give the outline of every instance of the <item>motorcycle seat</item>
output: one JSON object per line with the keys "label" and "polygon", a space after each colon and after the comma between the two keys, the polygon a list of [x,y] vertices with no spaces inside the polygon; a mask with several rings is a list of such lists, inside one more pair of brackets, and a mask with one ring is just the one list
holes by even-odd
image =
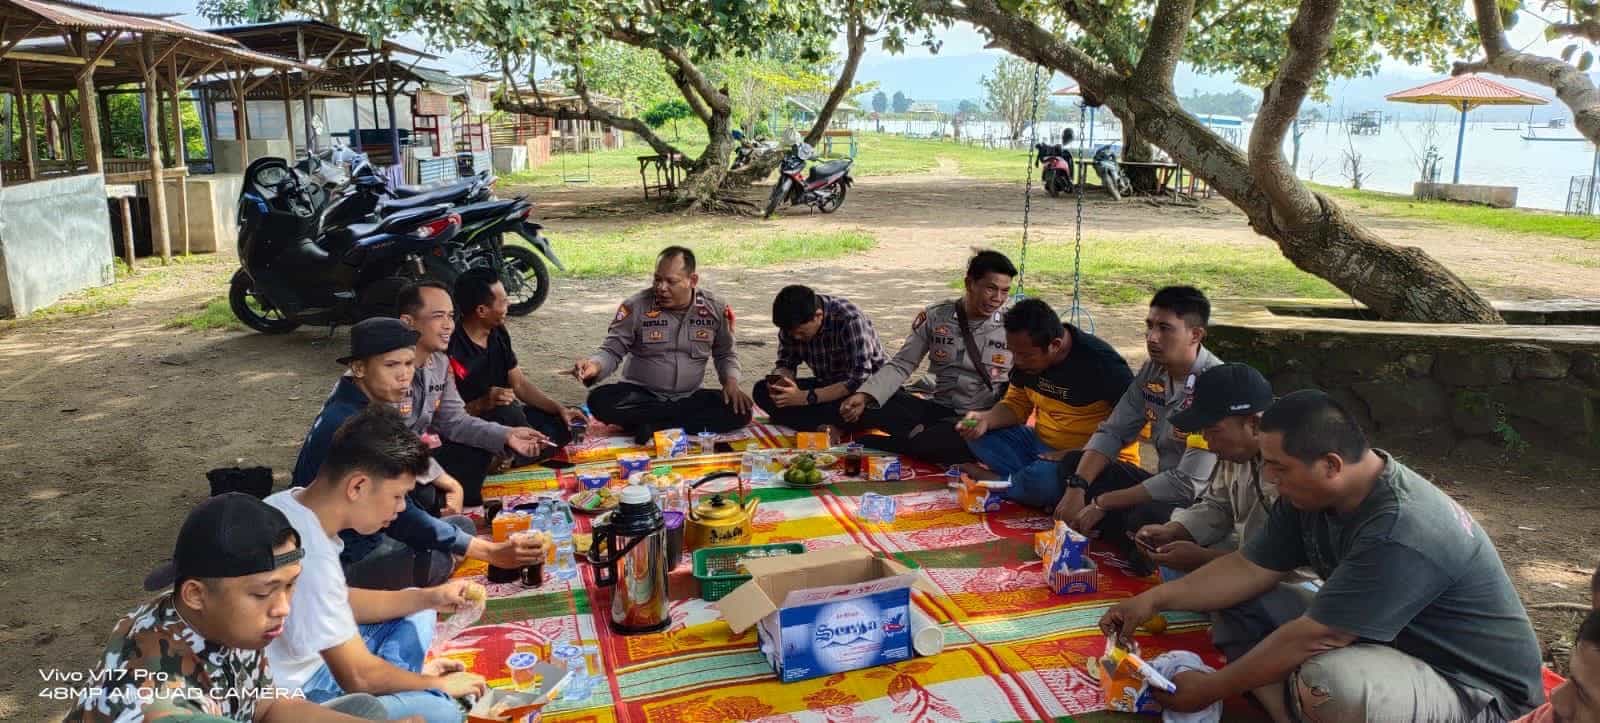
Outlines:
{"label": "motorcycle seat", "polygon": [[453,209],[462,216],[463,224],[469,224],[483,220],[502,217],[511,213],[518,204],[524,202],[517,199],[505,199],[476,203]]}
{"label": "motorcycle seat", "polygon": [[831,161],[813,166],[810,170],[810,180],[816,180],[825,177],[830,176],[848,169],[851,165],[852,161],[848,159],[842,159]]}
{"label": "motorcycle seat", "polygon": [[392,187],[395,195],[400,198],[406,198],[448,190],[453,193],[464,192],[477,182],[476,179],[465,179],[463,180],[436,187],[431,187],[397,184]]}
{"label": "motorcycle seat", "polygon": [[330,254],[313,240],[309,238],[302,238],[291,244],[284,252],[284,260],[293,266],[302,267],[319,265],[328,263],[331,258]]}
{"label": "motorcycle seat", "polygon": [[436,190],[405,198],[385,198],[379,203],[378,214],[383,215],[394,211],[407,210],[441,204],[453,204],[461,200],[462,191],[466,189],[452,189],[447,187],[442,189]]}

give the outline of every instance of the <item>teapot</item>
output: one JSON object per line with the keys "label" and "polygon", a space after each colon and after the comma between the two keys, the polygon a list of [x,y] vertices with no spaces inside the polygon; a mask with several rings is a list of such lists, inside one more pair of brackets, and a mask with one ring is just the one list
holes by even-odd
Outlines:
{"label": "teapot", "polygon": [[[685,527],[685,547],[690,550],[712,547],[748,544],[751,537],[753,518],[760,499],[746,493],[743,478],[733,471],[720,471],[708,475],[690,485],[690,501]],[[730,499],[720,492],[694,500],[693,490],[710,481],[734,476],[739,480],[737,499]]]}

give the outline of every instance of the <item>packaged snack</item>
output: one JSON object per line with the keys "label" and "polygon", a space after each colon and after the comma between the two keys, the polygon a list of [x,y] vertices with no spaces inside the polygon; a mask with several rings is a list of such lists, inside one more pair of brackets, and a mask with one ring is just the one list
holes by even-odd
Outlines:
{"label": "packaged snack", "polygon": [[1054,529],[1047,533],[1037,533],[1035,540],[1036,552],[1042,548],[1041,557],[1044,561],[1046,584],[1051,591],[1060,594],[1077,594],[1097,591],[1098,576],[1096,564],[1084,554],[1090,541],[1067,526],[1065,522],[1056,521]]}
{"label": "packaged snack", "polygon": [[830,435],[826,432],[798,432],[797,437],[796,448],[803,450],[815,450],[819,451],[828,449],[831,445]]}
{"label": "packaged snack", "polygon": [[617,460],[620,470],[622,479],[629,480],[633,474],[647,471],[651,463],[651,458],[649,454],[641,452],[631,452],[618,455]]}
{"label": "packaged snack", "polygon": [[897,481],[901,479],[902,467],[899,458],[893,455],[877,455],[866,458],[866,479],[876,481]]}
{"label": "packaged snack", "polygon": [[681,457],[687,456],[689,452],[689,439],[684,430],[679,428],[656,431],[653,436],[656,458],[661,459]]}
{"label": "packaged snack", "polygon": [[963,474],[960,478],[962,483],[957,492],[959,501],[962,508],[971,513],[982,514],[998,510],[1002,499],[995,491],[1009,486],[1009,482],[997,481],[980,482],[967,475]]}
{"label": "packaged snack", "polygon": [[1090,676],[1100,681],[1107,711],[1147,714],[1160,714],[1161,708],[1149,692],[1153,688],[1174,692],[1176,688],[1171,682],[1157,672],[1138,656],[1138,645],[1130,642],[1131,649],[1120,647],[1111,639],[1107,639],[1104,654],[1097,658],[1091,658],[1086,661],[1086,668]]}

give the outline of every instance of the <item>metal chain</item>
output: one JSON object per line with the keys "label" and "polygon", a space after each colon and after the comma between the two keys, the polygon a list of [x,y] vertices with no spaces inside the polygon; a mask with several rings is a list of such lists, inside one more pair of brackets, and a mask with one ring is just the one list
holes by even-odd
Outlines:
{"label": "metal chain", "polygon": [[1030,130],[1031,143],[1028,148],[1028,163],[1025,181],[1024,213],[1018,278],[1012,297],[1019,298],[1024,295],[1024,290],[1031,209],[1031,197],[1036,164],[1039,160],[1037,152],[1038,138],[1038,126],[1041,66],[1036,62],[1032,82],[1032,104]]}
{"label": "metal chain", "polygon": [[[1093,317],[1081,304],[1081,268],[1084,192],[1084,177],[1086,173],[1080,166],[1075,185],[1076,191],[1076,212],[1072,299],[1068,317],[1070,322],[1093,335],[1095,328]],[[1080,104],[1080,119],[1079,138],[1084,138],[1087,125],[1087,108]]]}

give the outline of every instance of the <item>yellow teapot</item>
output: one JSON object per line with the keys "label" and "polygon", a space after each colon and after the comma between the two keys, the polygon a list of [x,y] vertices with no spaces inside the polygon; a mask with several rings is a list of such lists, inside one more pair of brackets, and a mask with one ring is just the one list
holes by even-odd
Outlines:
{"label": "yellow teapot", "polygon": [[716,493],[694,500],[692,492],[685,527],[685,547],[689,550],[711,547],[749,544],[755,511],[759,502],[758,498],[746,493],[743,479],[736,472],[722,471],[710,474],[690,485],[691,491],[710,481],[730,477],[739,478],[737,500],[725,497],[723,493]]}

